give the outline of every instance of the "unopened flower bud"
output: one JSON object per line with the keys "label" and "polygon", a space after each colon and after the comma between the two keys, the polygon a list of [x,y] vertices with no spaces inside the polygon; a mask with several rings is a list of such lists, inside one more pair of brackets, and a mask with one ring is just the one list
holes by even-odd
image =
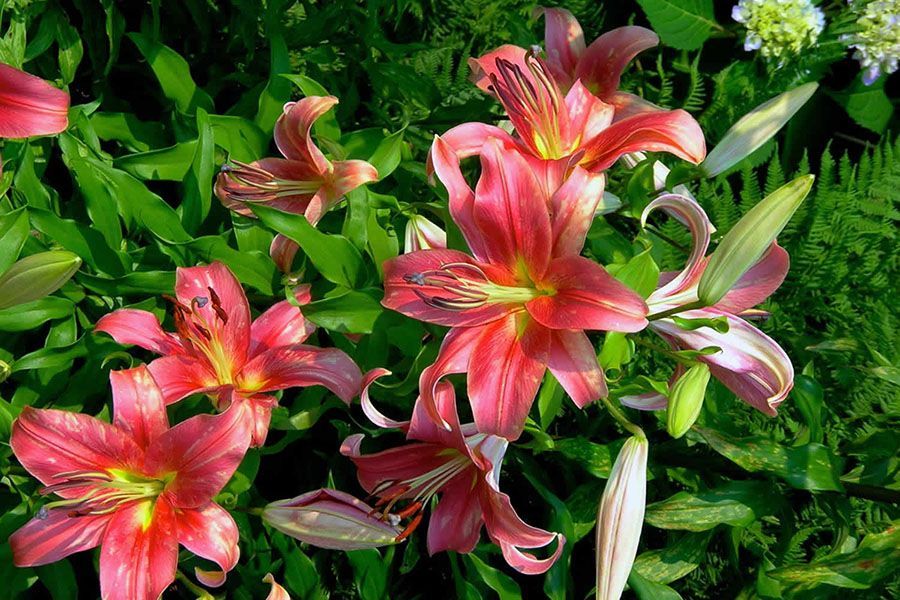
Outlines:
{"label": "unopened flower bud", "polygon": [[774,136],[808,100],[818,87],[818,83],[807,83],[777,96],[760,105],[737,121],[709,154],[701,165],[701,169],[707,176],[712,177],[725,171],[745,158]]}
{"label": "unopened flower bud", "polygon": [[698,417],[703,404],[707,385],[710,378],[709,367],[704,363],[697,363],[688,369],[672,386],[669,394],[666,425],[668,433],[674,438],[680,438],[689,430]]}
{"label": "unopened flower bud", "polygon": [[408,220],[405,231],[404,252],[409,253],[414,251],[447,247],[446,233],[437,225],[426,218],[419,215],[412,215]]}
{"label": "unopened flower bud", "polygon": [[6,380],[12,372],[12,368],[6,361],[0,360],[0,383]]}
{"label": "unopened flower bud", "polygon": [[747,212],[741,219],[724,237],[712,254],[698,285],[698,299],[706,306],[711,306],[718,302],[763,255],[779,235],[810,190],[814,180],[814,175],[806,175],[793,180],[772,193]]}
{"label": "unopened flower bud", "polygon": [[596,582],[596,600],[618,600],[624,589],[636,555],[644,516],[646,495],[646,476],[648,445],[646,438],[641,435],[629,438],[623,446],[616,459],[602,497],[597,518],[596,541]]}
{"label": "unopened flower bud", "polygon": [[0,278],[0,309],[7,308],[42,298],[56,291],[70,279],[81,265],[81,258],[71,252],[63,250],[52,250],[31,255],[17,261]]}
{"label": "unopened flower bud", "polygon": [[383,515],[365,503],[350,495],[336,490],[319,489],[294,498],[271,503],[262,510],[262,519],[281,532],[296,539],[321,548],[344,550],[374,548],[395,543],[402,531],[398,517],[389,514]]}

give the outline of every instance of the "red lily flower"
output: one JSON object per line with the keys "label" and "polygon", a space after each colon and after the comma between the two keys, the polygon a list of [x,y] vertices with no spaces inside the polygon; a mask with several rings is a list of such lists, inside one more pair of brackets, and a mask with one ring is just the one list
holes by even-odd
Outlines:
{"label": "red lily flower", "polygon": [[[286,300],[276,304],[251,323],[250,308],[240,283],[224,264],[215,262],[206,267],[177,268],[174,300],[176,334],[164,332],[154,314],[142,310],[120,309],[104,316],[96,324],[95,331],[108,333],[120,344],[133,344],[163,355],[148,365],[168,405],[196,392],[209,394],[218,408],[226,408],[234,390],[236,398],[249,402],[251,410],[253,446],[261,446],[265,441],[272,409],[278,402],[269,392],[294,387],[323,385],[348,403],[360,390],[361,372],[349,356],[337,349],[316,347],[302,344],[314,330],[314,325],[305,319],[299,309]],[[301,305],[310,301],[308,286],[301,286],[294,297]]]}
{"label": "red lily flower", "polygon": [[55,134],[64,131],[68,125],[67,113],[69,105],[69,95],[64,91],[54,87],[42,79],[0,62],[0,138],[24,138],[34,136]]}
{"label": "red lily flower", "polygon": [[212,500],[232,476],[247,450],[250,434],[240,403],[220,415],[198,415],[170,428],[162,395],[145,366],[110,374],[114,406],[112,424],[81,414],[58,410],[25,408],[13,425],[10,444],[20,463],[46,486],[42,493],[54,493],[62,498],[44,505],[36,516],[9,538],[15,564],[20,567],[50,564],[73,553],[101,546],[100,561],[101,596],[106,600],[156,600],[175,578],[179,543],[197,555],[217,563],[221,571],[197,571],[198,578],[207,585],[220,586],[239,558],[238,529],[230,514]]}
{"label": "red lily flower", "polygon": [[[284,211],[305,215],[311,224],[315,225],[327,211],[339,202],[350,191],[364,184],[378,179],[377,171],[370,163],[361,160],[329,161],[311,138],[311,128],[316,120],[339,102],[334,96],[309,96],[298,101],[285,104],[283,113],[276,123],[274,133],[275,143],[285,158],[265,158],[249,164],[232,161],[224,166],[216,181],[215,192],[220,201],[228,208],[246,216],[254,216],[248,205],[262,203]],[[280,235],[273,243],[271,252],[281,270],[288,272],[297,249],[296,244]]]}
{"label": "red lily flower", "polygon": [[602,195],[604,177],[576,166],[567,180],[548,195],[522,155],[505,150],[497,140],[487,141],[481,155],[482,173],[474,193],[463,178],[456,155],[441,138],[436,138],[432,151],[436,173],[450,192],[450,210],[474,257],[451,249],[430,249],[402,255],[385,263],[385,306],[420,320],[452,327],[434,364],[422,373],[420,388],[425,406],[436,419],[440,418],[433,404],[433,390],[438,380],[448,373],[468,372],[468,394],[479,431],[514,439],[519,436],[545,370],[549,368],[580,408],[606,394],[606,385],[592,345],[583,330],[639,331],[647,325],[645,301],[589,259],[579,256],[596,207]]}
{"label": "red lily flower", "polygon": [[[410,519],[410,524],[397,540],[407,537],[422,521],[422,512],[434,495],[441,495],[429,522],[427,541],[429,554],[447,550],[467,553],[475,549],[483,524],[491,540],[500,547],[507,562],[515,569],[526,574],[539,574],[549,569],[560,555],[566,540],[562,534],[549,532],[527,525],[516,514],[507,495],[499,491],[499,471],[508,443],[506,439],[478,432],[473,424],[460,425],[453,388],[447,381],[437,385],[434,401],[436,409],[450,429],[439,428],[427,413],[421,400],[417,401],[410,421],[398,422],[383,416],[371,403],[368,396],[368,384],[388,371],[378,370],[369,373],[361,399],[364,410],[373,423],[381,427],[401,429],[412,443],[370,455],[360,454],[362,434],[352,435],[345,440],[340,451],[356,463],[360,485],[377,500],[374,508],[387,516],[399,502],[407,505],[395,514]],[[547,559],[539,559],[519,549],[544,547],[558,540],[556,550]]]}
{"label": "red lily flower", "polygon": [[[650,328],[676,349],[700,350],[714,345],[722,351],[696,358],[708,365],[711,373],[740,398],[763,413],[774,417],[778,405],[785,399],[793,386],[794,372],[789,357],[774,340],[747,322],[743,317],[757,316],[762,312],[750,310],[771,295],[782,283],[789,269],[789,255],[777,243],[773,243],[766,254],[748,271],[722,299],[713,306],[679,312],[677,316],[687,319],[707,319],[724,318],[730,327],[726,333],[720,333],[709,327],[702,327],[691,331],[681,328],[670,317],[651,321]],[[661,273],[659,288],[647,299],[653,312],[666,311],[698,301],[697,288],[708,261],[705,255],[713,228],[701,206],[691,198],[669,193],[647,205],[642,218],[644,222],[651,211],[661,208],[690,227],[694,245],[686,266],[681,272]],[[623,404],[642,409],[660,409],[666,407],[666,399],[655,393],[623,398]],[[673,378],[680,377],[684,369],[680,365]]]}

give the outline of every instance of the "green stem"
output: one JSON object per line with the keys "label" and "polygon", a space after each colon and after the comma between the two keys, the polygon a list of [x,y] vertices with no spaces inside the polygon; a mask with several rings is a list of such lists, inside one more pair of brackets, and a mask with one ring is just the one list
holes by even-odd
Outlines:
{"label": "green stem", "polygon": [[176,579],[186,587],[191,593],[195,594],[198,600],[214,600],[214,597],[208,592],[192,582],[186,575],[179,570],[176,573]]}
{"label": "green stem", "polygon": [[670,316],[690,310],[704,308],[705,304],[699,300],[687,304],[649,315],[647,318],[648,321],[658,320]]}
{"label": "green stem", "polygon": [[642,429],[637,425],[631,422],[620,408],[608,397],[601,398],[607,409],[614,418],[622,427],[640,439],[647,439]]}

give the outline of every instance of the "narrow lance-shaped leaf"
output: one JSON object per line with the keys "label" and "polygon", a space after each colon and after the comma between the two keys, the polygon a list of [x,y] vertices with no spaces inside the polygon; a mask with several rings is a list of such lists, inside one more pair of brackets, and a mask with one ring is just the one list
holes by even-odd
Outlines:
{"label": "narrow lance-shaped leaf", "polygon": [[706,306],[713,305],[721,299],[753,265],[757,263],[788,222],[810,190],[814,179],[814,175],[807,175],[798,178],[781,187],[764,199],[744,215],[738,223],[727,233],[709,259],[708,265],[699,282],[698,291],[699,300]]}

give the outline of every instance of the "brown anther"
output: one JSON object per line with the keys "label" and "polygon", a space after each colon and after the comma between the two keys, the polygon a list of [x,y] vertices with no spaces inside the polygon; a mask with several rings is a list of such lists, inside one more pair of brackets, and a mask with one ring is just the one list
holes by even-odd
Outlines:
{"label": "brown anther", "polygon": [[212,307],[216,314],[223,323],[223,324],[227,324],[228,319],[228,315],[226,311],[222,308],[220,299],[212,287],[208,287],[209,292],[212,304]]}

